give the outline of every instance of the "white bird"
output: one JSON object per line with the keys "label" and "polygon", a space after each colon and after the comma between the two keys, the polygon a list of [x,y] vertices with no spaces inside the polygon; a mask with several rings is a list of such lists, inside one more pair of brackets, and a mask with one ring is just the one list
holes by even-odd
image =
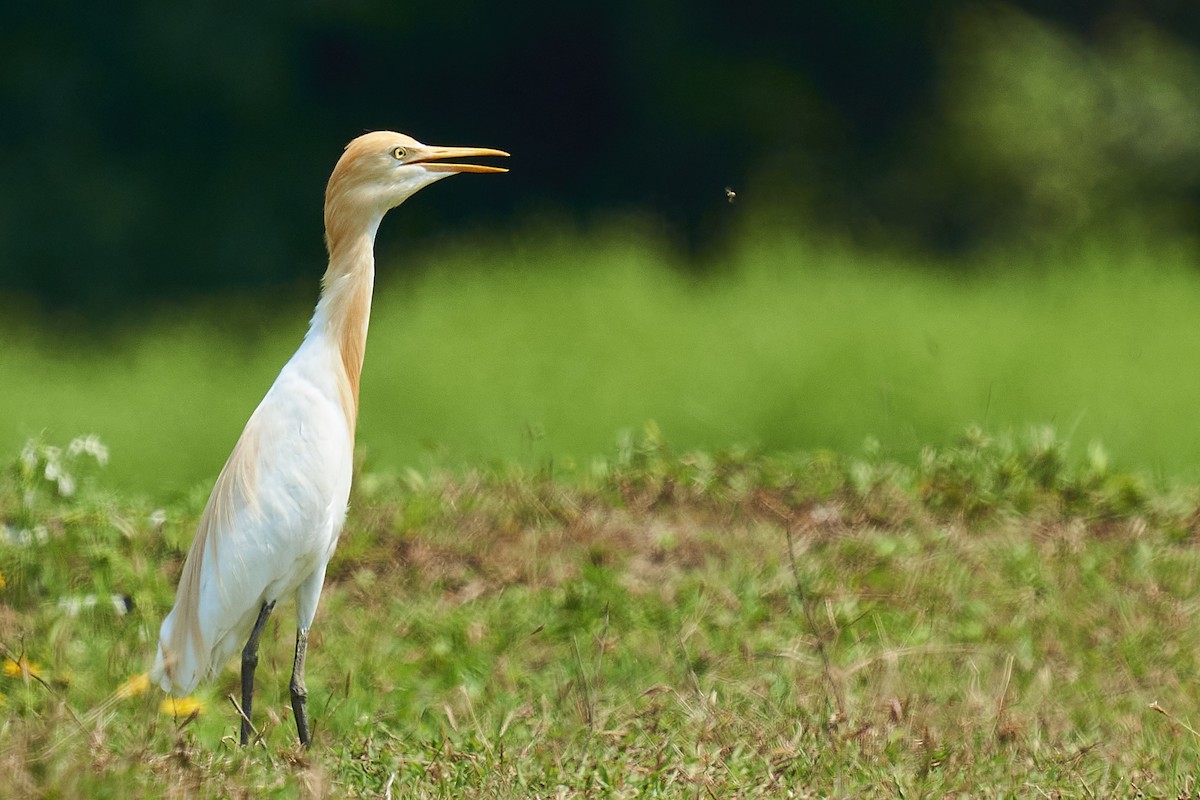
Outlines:
{"label": "white bird", "polygon": [[400,133],[380,130],[351,140],[333,171],[325,193],[324,220],[329,259],[320,297],[306,336],[250,418],[214,486],[182,570],[175,605],[162,624],[151,680],[176,696],[191,693],[200,681],[217,674],[240,647],[242,651],[241,744],[249,743],[254,675],[260,633],[277,601],[295,595],[298,633],[290,691],[299,740],[310,745],[304,673],[307,642],[328,565],[345,521],[352,476],[352,461],[360,382],[374,279],[374,238],[385,213],[424,187],[458,172],[501,173],[503,168],[443,161],[448,158],[509,155],[495,149],[428,146]]}

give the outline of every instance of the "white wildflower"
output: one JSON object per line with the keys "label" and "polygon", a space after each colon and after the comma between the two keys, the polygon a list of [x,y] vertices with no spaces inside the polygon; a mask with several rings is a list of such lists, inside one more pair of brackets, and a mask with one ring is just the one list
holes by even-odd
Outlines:
{"label": "white wildflower", "polygon": [[35,446],[34,440],[31,439],[26,441],[22,448],[20,455],[21,462],[24,467],[26,472],[30,473],[34,471],[37,467],[39,459]]}
{"label": "white wildflower", "polygon": [[96,434],[90,434],[72,440],[68,447],[68,452],[73,456],[85,453],[93,457],[100,466],[106,465],[109,455],[109,451]]}

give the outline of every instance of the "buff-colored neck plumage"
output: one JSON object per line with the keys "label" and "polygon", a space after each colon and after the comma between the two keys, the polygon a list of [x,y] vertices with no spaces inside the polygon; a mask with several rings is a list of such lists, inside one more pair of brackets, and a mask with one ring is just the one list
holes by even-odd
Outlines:
{"label": "buff-colored neck plumage", "polygon": [[330,261],[322,282],[322,293],[313,319],[310,335],[318,335],[335,348],[340,358],[340,372],[337,376],[340,401],[344,411],[351,437],[355,431],[358,408],[360,378],[364,359],[374,281],[373,230],[363,230],[346,242],[330,240]]}
{"label": "buff-colored neck plumage", "polygon": [[360,379],[364,359],[374,281],[374,239],[385,210],[356,201],[354,197],[355,162],[358,155],[352,147],[346,151],[332,174],[327,188],[324,216],[329,262],[323,278],[321,296],[312,320],[309,336],[320,336],[338,352],[340,364],[338,379],[339,396],[352,438],[355,431],[358,407]]}

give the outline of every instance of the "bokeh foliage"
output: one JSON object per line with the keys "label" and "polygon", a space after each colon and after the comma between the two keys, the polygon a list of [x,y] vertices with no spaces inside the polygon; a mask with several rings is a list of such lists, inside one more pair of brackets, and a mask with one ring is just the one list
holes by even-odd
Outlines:
{"label": "bokeh foliage", "polygon": [[[710,449],[741,442],[781,450],[827,448],[850,453],[872,436],[887,455],[911,462],[924,445],[945,443],[968,425],[1056,424],[1082,451],[1094,438],[1106,441],[1128,466],[1183,478],[1196,475],[1195,397],[1200,396],[1200,340],[1195,334],[1200,280],[1191,251],[1096,241],[1092,247],[1046,255],[1006,252],[968,266],[961,261],[872,251],[766,225],[746,229],[722,257],[722,272],[698,279],[686,273],[682,255],[649,232],[526,230],[506,243],[486,237],[428,250],[407,277],[389,260],[379,265],[389,284],[377,290],[364,370],[358,444],[372,469],[517,461],[529,466],[584,465],[622,429],[637,429],[652,418],[680,447]],[[310,308],[307,299],[267,305],[202,306],[151,315],[144,324],[96,343],[26,327],[1,352],[0,449],[17,450],[26,436],[98,432],[114,450],[109,475],[133,486],[165,490],[198,486],[206,494],[246,420],[302,336]]]}

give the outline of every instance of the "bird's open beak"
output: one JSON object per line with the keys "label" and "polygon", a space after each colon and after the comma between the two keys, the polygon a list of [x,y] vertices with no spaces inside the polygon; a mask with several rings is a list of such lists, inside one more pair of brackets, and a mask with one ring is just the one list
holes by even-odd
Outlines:
{"label": "bird's open beak", "polygon": [[418,152],[415,158],[409,161],[410,164],[422,164],[428,171],[450,172],[499,173],[508,172],[506,168],[463,163],[430,163],[439,162],[445,159],[485,156],[492,157],[508,157],[509,153],[499,150],[487,148],[465,147],[427,147]]}

